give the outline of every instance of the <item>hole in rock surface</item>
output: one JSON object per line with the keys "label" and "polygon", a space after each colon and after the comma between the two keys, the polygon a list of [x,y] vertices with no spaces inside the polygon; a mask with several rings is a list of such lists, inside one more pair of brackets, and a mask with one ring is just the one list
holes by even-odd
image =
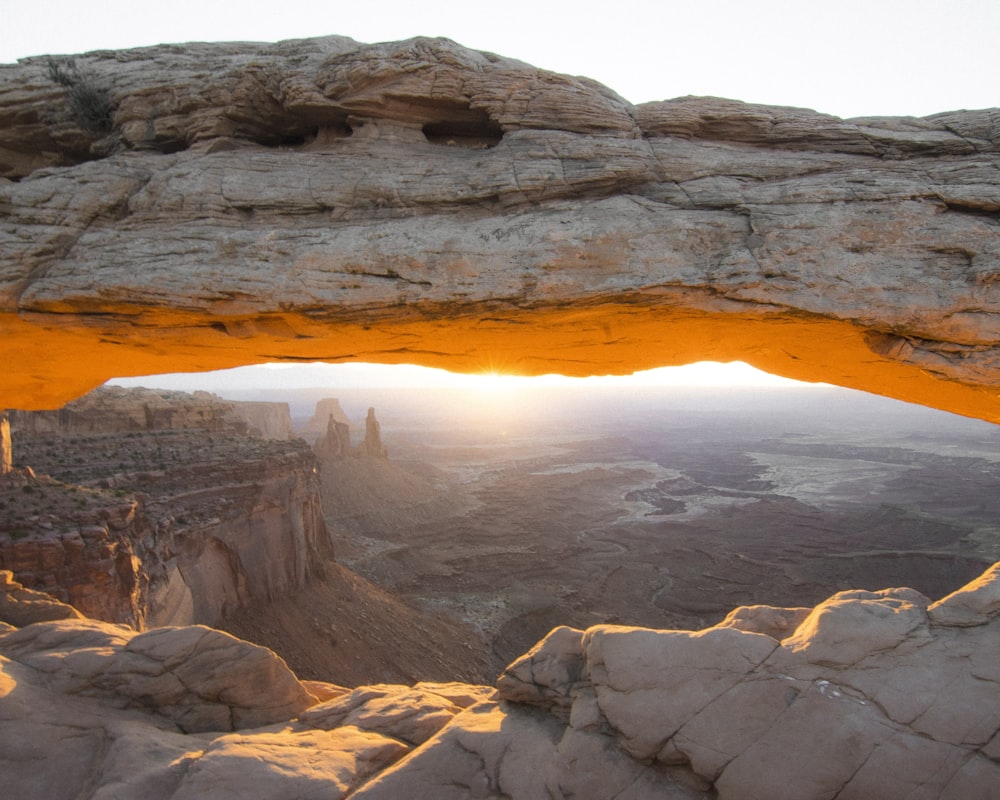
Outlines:
{"label": "hole in rock surface", "polygon": [[495,146],[502,140],[503,131],[499,124],[492,120],[486,112],[480,109],[459,108],[437,120],[430,121],[423,125],[422,131],[427,140],[433,144],[464,147],[472,149],[483,149]]}
{"label": "hole in rock surface", "polygon": [[[82,399],[54,414],[69,426],[61,437],[45,426],[32,433],[14,418],[14,461],[68,483],[147,493],[153,510],[166,508],[188,542],[217,533],[227,519],[240,531],[236,509],[254,502],[231,489],[213,494],[205,478],[190,492],[199,461],[215,465],[203,474],[248,475],[263,459],[283,465],[305,456],[316,469],[312,501],[331,543],[333,555],[286,553],[290,563],[305,557],[325,560],[308,581],[273,600],[254,595],[251,559],[240,554],[239,533],[229,533],[230,560],[250,588],[248,597],[225,597],[224,615],[206,621],[276,649],[303,675],[346,683],[415,679],[491,679],[556,625],[628,624],[659,628],[699,628],[716,623],[738,605],[812,606],[840,589],[912,586],[936,600],[979,574],[1000,555],[1000,427],[839,387],[780,380],[743,366],[696,365],[620,378],[519,378],[492,371],[473,376],[405,366],[277,364],[212,373],[113,380],[121,403],[140,385],[158,397],[139,397],[136,418],[160,420],[148,430],[102,432],[94,416],[111,401]],[[263,429],[242,439],[199,427],[208,407],[172,394],[198,390],[247,405],[246,418]],[[33,513],[34,495],[6,498],[7,514]],[[186,507],[161,497],[209,497]],[[302,520],[286,508],[269,519]]]}

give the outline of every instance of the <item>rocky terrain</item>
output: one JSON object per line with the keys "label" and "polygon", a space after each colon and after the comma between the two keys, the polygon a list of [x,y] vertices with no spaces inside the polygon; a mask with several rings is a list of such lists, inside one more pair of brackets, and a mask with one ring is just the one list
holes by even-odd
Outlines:
{"label": "rocky terrain", "polygon": [[[926,118],[841,120],[804,110],[763,107],[710,98],[684,98],[633,106],[605,87],[436,39],[368,45],[332,37],[287,43],[169,46],[0,66],[0,354],[5,408],[54,409],[116,374],[200,370],[273,360],[360,360],[527,373],[601,374],[707,359],[743,360],[778,374],[842,384],[998,422],[998,119],[996,110],[945,112]],[[360,687],[354,691],[299,681],[273,653],[198,625],[139,631],[80,618],[6,574],[0,584],[20,623],[0,634],[0,752],[6,791],[16,797],[211,796],[494,797],[992,797],[998,782],[997,571],[934,604],[916,590],[873,586],[790,608],[743,609],[727,622],[694,633],[586,623],[557,629],[501,676],[496,694],[469,686]],[[112,482],[79,499],[63,479],[39,477],[16,460],[1,461],[5,484],[20,502],[51,491],[53,502],[91,516],[68,531],[45,531],[44,506],[29,512],[30,535],[60,544],[37,552],[39,575],[72,550],[99,565],[129,614],[145,614],[127,578],[138,554],[121,547],[115,525],[129,525],[129,486]],[[768,480],[802,503],[810,487],[787,479],[792,442],[726,469],[686,464],[684,476],[665,476],[655,466],[631,488],[636,513],[687,514],[705,499],[746,499]],[[209,588],[224,580],[210,611],[240,606],[240,575],[223,538],[214,552],[188,551],[190,567]],[[129,466],[165,480],[163,512],[183,493],[198,498],[198,472],[170,474],[169,457],[189,441],[165,439]],[[171,620],[187,614],[181,539],[162,570]],[[240,482],[233,494],[285,532],[294,523],[274,511],[299,491],[286,483],[258,510]],[[304,562],[282,563],[255,576],[259,587],[289,585]],[[111,520],[102,518],[99,491],[125,491]],[[952,541],[917,509],[915,530]],[[13,533],[24,529],[23,505],[7,497]],[[548,462],[549,488],[578,479]],[[774,561],[730,554],[774,575]],[[207,509],[194,525],[219,530]],[[630,481],[627,464],[606,473]],[[523,502],[515,484],[497,487]]]}
{"label": "rocky terrain", "polygon": [[[324,514],[341,563],[417,607],[448,611],[476,627],[489,643],[494,675],[557,625],[582,628],[607,623],[659,628],[698,629],[718,623],[735,606],[756,603],[811,607],[839,589],[911,586],[931,597],[950,593],[1000,558],[1000,493],[1000,434],[993,425],[833,388],[710,391],[647,387],[644,391],[591,388],[478,393],[383,391],[377,395],[384,436],[394,457],[355,472],[321,469]],[[346,391],[341,402],[357,418],[372,392]]]}
{"label": "rocky terrain", "polygon": [[283,597],[321,573],[333,551],[322,517],[313,453],[302,441],[287,437],[292,428],[286,405],[228,403],[212,395],[109,388],[99,390],[57,412],[11,412],[15,461],[23,466],[0,483],[0,566],[14,571],[28,587],[50,590],[91,616],[141,628],[163,624],[218,623],[228,613],[255,601]]}
{"label": "rocky terrain", "polygon": [[[989,800],[1000,780],[1000,651],[1000,562],[977,580],[934,604],[913,589],[840,592],[812,609],[738,608],[718,626],[692,633],[601,625],[582,630],[558,628],[506,669],[493,689],[463,684],[370,685],[353,688],[298,680],[281,659],[264,649],[203,626],[158,629],[143,633],[87,619],[52,619],[67,608],[24,589],[2,572],[0,610],[19,606],[23,628],[0,623],[0,752],[7,796],[59,798],[141,796],[150,800],[245,795],[263,798],[497,798],[770,799],[908,797]],[[50,759],[54,741],[59,743],[59,769],[38,770],[38,762]],[[39,621],[28,625],[32,604]]]}
{"label": "rocky terrain", "polygon": [[[496,675],[486,645],[476,631],[445,614],[416,610],[337,564],[323,514],[322,488],[339,482],[351,487],[356,500],[373,515],[398,487],[383,480],[392,473],[373,412],[357,445],[342,423],[343,452],[331,458],[317,454],[291,432],[287,403],[230,402],[211,394],[108,387],[94,392],[56,412],[12,412],[15,453],[22,466],[0,478],[0,568],[11,570],[19,582],[70,603],[91,617],[143,630],[155,626],[200,623],[215,625],[274,648],[305,677],[357,684],[375,679],[398,682],[426,679],[483,681]],[[334,407],[327,403],[316,410],[330,417]]]}
{"label": "rocky terrain", "polygon": [[[273,44],[171,45],[0,65],[0,363],[26,365],[5,375],[5,406],[53,409],[115,375],[201,370],[283,359],[415,363],[468,372],[491,370],[579,375],[614,373],[700,360],[742,360],[776,374],[845,385],[998,421],[998,166],[1000,139],[996,110],[947,111],[925,118],[840,119],[803,109],[758,106],[714,98],[685,97],[634,106],[606,87],[435,38],[369,45],[334,36]],[[74,100],[82,92],[96,102],[96,118]]]}

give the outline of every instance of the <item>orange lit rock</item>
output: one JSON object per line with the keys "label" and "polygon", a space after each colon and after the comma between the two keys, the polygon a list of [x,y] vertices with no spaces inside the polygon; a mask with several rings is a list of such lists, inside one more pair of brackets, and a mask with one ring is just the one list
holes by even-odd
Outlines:
{"label": "orange lit rock", "polygon": [[5,414],[0,414],[0,475],[7,474],[11,472],[13,468],[12,463],[12,443],[10,431],[9,417]]}
{"label": "orange lit rock", "polygon": [[76,58],[76,66],[108,105],[107,128],[87,127],[41,58],[1,67],[0,154],[0,188],[0,346],[6,407],[56,407],[113,375],[202,370],[275,360],[410,362],[462,371],[618,373],[703,359],[742,360],[777,374],[852,387],[1000,421],[1000,351],[998,125],[995,111],[953,112],[926,117],[843,120],[809,111],[692,97],[634,106],[593,81],[557,75],[441,39],[370,45],[329,37],[271,45],[219,44],[94,53]]}

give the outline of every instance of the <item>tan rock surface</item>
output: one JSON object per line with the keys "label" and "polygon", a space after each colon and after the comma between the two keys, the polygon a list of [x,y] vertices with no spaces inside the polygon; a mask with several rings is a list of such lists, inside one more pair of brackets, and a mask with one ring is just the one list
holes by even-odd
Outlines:
{"label": "tan rock surface", "polygon": [[[583,631],[559,628],[507,670],[495,699],[487,687],[444,685],[358,687],[318,704],[270,652],[203,627],[165,629],[142,634],[91,620],[48,622],[0,632],[0,762],[11,797],[77,798],[84,784],[92,797],[215,798],[252,795],[259,798],[333,797],[454,800],[480,798],[605,800],[610,797],[739,800],[746,798],[991,798],[1000,779],[997,743],[1000,739],[1000,623],[994,614],[976,623],[941,624],[929,619],[923,598],[909,589],[841,593],[817,607],[785,641],[727,626],[692,632],[600,626]],[[952,597],[981,598],[988,607],[1000,570],[996,567]],[[237,733],[212,726],[225,720],[212,709],[228,704]],[[42,758],[60,768],[37,770]],[[181,733],[194,720],[201,732]]]}
{"label": "tan rock surface", "polygon": [[997,385],[998,254],[997,111],[949,112],[923,118],[841,120],[805,110],[755,106],[711,98],[686,98],[634,106],[604,87],[433,38],[369,46],[330,37],[285,43],[170,46],[76,57],[75,70],[107,103],[107,125],[86,125],[43,58],[1,67],[5,89],[0,105],[0,170],[14,180],[0,184],[1,358],[9,365],[4,404],[15,407],[57,406],[113,374],[206,369],[281,358],[410,362],[470,371],[616,373],[701,359],[744,360],[775,373],[860,388],[1000,421]]}
{"label": "tan rock surface", "polygon": [[0,653],[24,665],[49,675],[49,685],[62,693],[99,698],[112,707],[146,709],[174,722],[183,731],[237,730],[286,720],[315,701],[274,652],[201,625],[182,628],[158,628],[141,635],[120,626],[89,620],[39,622],[0,638]]}
{"label": "tan rock surface", "polygon": [[422,744],[435,734],[461,710],[459,706],[442,696],[426,690],[387,685],[359,687],[348,694],[310,708],[298,716],[299,722],[320,730],[330,730],[347,725],[364,730],[374,730],[412,745]]}
{"label": "tan rock surface", "polygon": [[755,606],[742,606],[734,609],[716,627],[730,627],[749,632],[765,634],[780,641],[792,635],[812,610],[807,608],[780,608],[769,606],[757,605]]}
{"label": "tan rock surface", "polygon": [[60,619],[80,619],[84,616],[71,605],[62,602],[45,593],[25,588],[13,578],[13,573],[9,570],[0,570],[0,620],[17,627],[22,627],[36,622]]}
{"label": "tan rock surface", "polygon": [[0,476],[11,472],[13,467],[12,444],[10,432],[9,417],[5,414],[0,414]]}
{"label": "tan rock surface", "polygon": [[[693,97],[634,107],[603,87],[434,39],[364,46],[339,37],[271,45],[194,45],[82,56],[65,68],[88,83],[104,106],[99,120],[82,116],[43,59],[0,68],[0,210],[0,347],[7,407],[54,407],[116,373],[206,369],[274,359],[362,360],[537,373],[621,372],[699,359],[743,360],[780,374],[853,386],[998,421],[998,112],[949,112],[922,119],[841,120],[804,111]],[[0,746],[6,791],[25,797],[131,796],[225,796],[230,785],[253,786],[261,796],[464,797],[992,797],[1000,781],[996,569],[981,581],[930,607],[913,592],[843,593],[822,604],[784,642],[732,626],[693,633],[600,627],[579,633],[579,663],[564,629],[555,662],[513,666],[518,698],[470,705],[419,747],[349,726],[321,732],[290,722],[312,699],[272,658],[206,629],[134,633],[88,621],[45,622],[0,633]],[[207,730],[276,723],[221,740]],[[333,748],[324,768],[311,756],[326,744]]]}

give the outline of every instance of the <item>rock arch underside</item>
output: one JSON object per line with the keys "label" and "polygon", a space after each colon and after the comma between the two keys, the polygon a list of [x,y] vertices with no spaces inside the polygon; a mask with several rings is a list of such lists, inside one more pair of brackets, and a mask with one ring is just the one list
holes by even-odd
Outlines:
{"label": "rock arch underside", "polygon": [[549,73],[519,62],[431,38],[370,46],[332,37],[274,44],[198,44],[25,60],[0,72],[0,357],[4,365],[3,406],[29,408],[56,407],[114,375],[203,370],[271,360],[410,362],[462,371],[505,370],[523,373],[608,374],[700,360],[743,360],[776,374],[856,388],[999,421],[1000,111],[952,111],[924,118],[841,119],[805,110],[690,97],[634,106],[594,81]]}
{"label": "rock arch underside", "polygon": [[[207,370],[275,360],[406,362],[457,370],[580,375],[620,373],[699,360],[742,360],[776,374],[856,388],[1000,422],[1000,110],[954,111],[921,118],[840,119],[811,111],[692,97],[634,105],[589,79],[563,76],[435,38],[374,45],[329,37],[272,44],[192,44],[33,59],[0,68],[0,409],[55,408],[115,375]],[[489,687],[435,684],[346,688],[298,680],[271,651],[198,625],[137,632],[89,619],[0,571],[0,611],[18,627],[0,621],[0,759],[10,796],[262,797],[607,798],[993,798],[1000,783],[1000,565],[937,603],[909,588],[841,592],[812,609],[742,608],[704,632],[656,631],[602,624],[583,631],[558,627]]]}

